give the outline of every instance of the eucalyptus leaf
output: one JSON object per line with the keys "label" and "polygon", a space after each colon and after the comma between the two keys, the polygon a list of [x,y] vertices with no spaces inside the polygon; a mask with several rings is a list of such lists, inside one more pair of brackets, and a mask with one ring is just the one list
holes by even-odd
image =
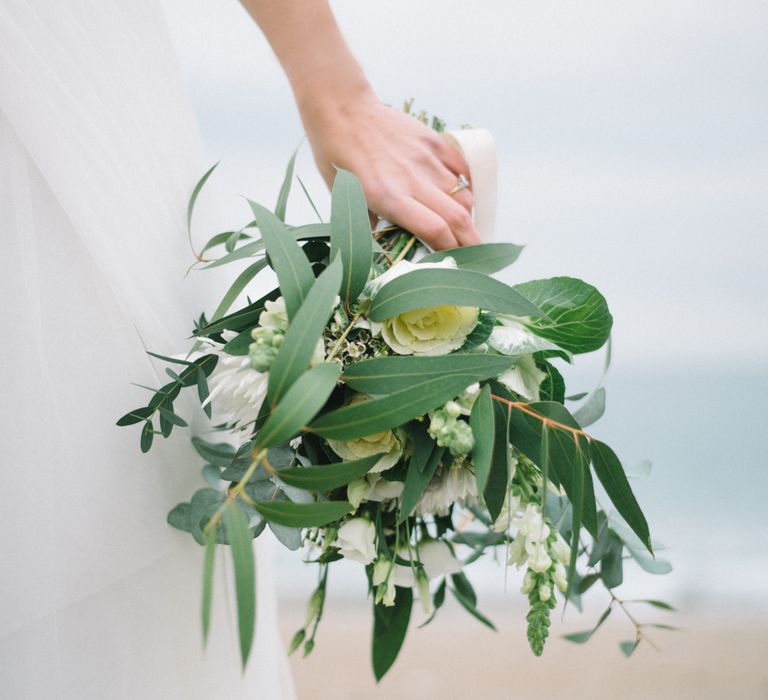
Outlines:
{"label": "eucalyptus leaf", "polygon": [[256,618],[256,600],[255,563],[252,533],[248,525],[248,518],[235,504],[224,509],[223,518],[233,560],[241,656],[243,668],[246,666],[253,642]]}
{"label": "eucalyptus leaf", "polygon": [[472,462],[474,466],[478,493],[483,493],[487,484],[491,468],[494,452],[495,425],[493,403],[489,386],[485,385],[476,399],[470,414],[470,425],[474,439],[474,446],[472,452]]}
{"label": "eucalyptus leaf", "polygon": [[598,387],[587,397],[586,401],[573,412],[573,416],[580,426],[585,427],[593,424],[602,417],[605,411],[605,401],[606,393],[604,387]]}
{"label": "eucalyptus leaf", "polygon": [[507,494],[510,472],[509,455],[509,412],[495,401],[493,407],[494,432],[491,465],[483,495],[492,523],[498,518],[502,510]]}
{"label": "eucalyptus leaf", "polygon": [[482,273],[469,270],[430,268],[412,271],[395,278],[382,286],[375,295],[368,316],[373,321],[382,321],[415,309],[443,305],[475,306],[485,310],[517,316],[547,317],[540,309],[511,287]]}
{"label": "eucalyptus leaf", "polygon": [[620,461],[611,448],[598,440],[592,439],[590,443],[590,453],[593,467],[597,476],[617,510],[626,522],[643,543],[651,554],[653,553],[647,522],[629,484]]}
{"label": "eucalyptus leaf", "polygon": [[257,434],[256,446],[261,448],[278,446],[285,443],[293,437],[316,415],[326,402],[337,383],[341,371],[336,364],[322,363],[305,372],[290,387]]}
{"label": "eucalyptus leaf", "polygon": [[270,369],[269,375],[267,399],[271,405],[276,404],[296,380],[307,370],[314,355],[317,344],[333,311],[334,305],[341,282],[342,269],[341,260],[337,257],[320,275],[314,282],[305,300],[293,318],[277,355]]}
{"label": "eucalyptus leaf", "polygon": [[309,427],[311,431],[325,438],[349,440],[367,436],[379,431],[397,427],[440,406],[459,395],[468,385],[485,378],[480,372],[469,374],[435,377],[387,395],[340,408],[323,415],[313,422]]}
{"label": "eucalyptus leaf", "polygon": [[379,459],[380,455],[373,456],[351,461],[325,465],[305,467],[295,467],[279,470],[279,478],[287,484],[304,489],[318,491],[331,490],[346,485],[368,473]]}
{"label": "eucalyptus leaf", "polygon": [[589,630],[581,632],[562,635],[567,640],[579,644],[586,643],[600,627],[610,615],[612,608],[610,605],[602,614],[593,628]]}
{"label": "eucalyptus leaf", "polygon": [[271,212],[255,202],[248,200],[262,235],[269,256],[278,278],[281,292],[285,301],[288,318],[292,319],[305,300],[315,280],[309,261],[284,224]]}
{"label": "eucalyptus leaf", "polygon": [[274,501],[270,502],[258,502],[251,505],[270,523],[296,528],[313,527],[321,527],[342,518],[353,510],[352,504],[344,501],[326,501],[301,504],[288,501]]}
{"label": "eucalyptus leaf", "polygon": [[366,285],[372,264],[372,239],[369,215],[361,184],[355,175],[343,169],[337,169],[331,196],[331,258],[340,254],[343,265],[343,280],[341,286],[341,297],[347,305],[353,303]]}
{"label": "eucalyptus leaf", "polygon": [[296,551],[301,547],[302,541],[301,529],[294,527],[289,527],[273,522],[267,524],[277,540],[290,551]]}
{"label": "eucalyptus leaf", "polygon": [[397,657],[401,648],[407,632],[411,615],[413,599],[413,593],[411,589],[397,586],[394,605],[390,607],[374,604],[374,618],[372,648],[372,664],[376,680],[380,681],[390,668]]}
{"label": "eucalyptus leaf", "polygon": [[432,379],[466,375],[474,378],[466,384],[497,376],[514,365],[514,359],[493,355],[465,353],[454,353],[449,355],[439,356],[391,356],[369,359],[354,363],[346,368],[343,377],[346,384],[356,391],[371,395],[385,395],[400,391]]}
{"label": "eucalyptus leaf", "polygon": [[399,506],[398,524],[402,523],[410,516],[411,512],[417,504],[435,473],[446,451],[446,448],[434,446],[431,453],[423,466],[411,459],[409,462]]}
{"label": "eucalyptus leaf", "polygon": [[298,146],[288,163],[283,181],[279,193],[274,212],[278,219],[284,222],[286,218],[287,203],[293,178],[295,162],[298,151]]}
{"label": "eucalyptus leaf", "polygon": [[459,268],[487,274],[492,274],[504,269],[516,261],[524,247],[509,243],[482,243],[484,244],[473,245],[433,252],[420,259],[419,263],[432,263],[439,262],[448,257],[453,258]]}
{"label": "eucalyptus leaf", "polygon": [[202,609],[201,616],[203,639],[204,647],[207,643],[210,621],[213,592],[213,579],[215,559],[216,543],[216,531],[215,527],[211,527],[205,534],[205,549],[203,573]]}

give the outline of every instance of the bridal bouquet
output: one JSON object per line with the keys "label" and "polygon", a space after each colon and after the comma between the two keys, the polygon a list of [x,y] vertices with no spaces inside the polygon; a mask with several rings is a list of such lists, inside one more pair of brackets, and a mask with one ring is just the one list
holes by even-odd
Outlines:
{"label": "bridal bouquet", "polygon": [[[249,201],[254,218],[243,229],[214,236],[197,258],[212,267],[249,259],[215,313],[196,322],[194,348],[184,357],[157,357],[169,363],[169,383],[154,391],[149,403],[126,414],[118,425],[141,424],[141,451],[187,422],[173,408],[182,389],[191,388],[222,439],[192,438],[209,485],[169,512],[168,523],[191,534],[204,547],[203,632],[208,633],[216,545],[228,545],[233,559],[242,657],[246,662],[255,631],[254,539],[268,527],[286,548],[304,551],[308,561],[319,566],[319,583],[309,602],[306,623],[290,645],[311,652],[324,605],[329,567],[344,558],[364,568],[373,605],[373,669],[380,679],[394,662],[408,629],[415,600],[429,623],[450,593],[467,612],[489,627],[466,572],[476,560],[497,549],[521,574],[522,593],[528,598],[527,635],[534,654],[541,655],[559,595],[578,604],[580,595],[598,581],[611,590],[621,583],[625,552],[654,571],[648,526],[614,450],[584,430],[603,413],[604,390],[567,398],[564,380],[554,361],[572,362],[575,355],[597,350],[608,342],[612,320],[603,295],[584,281],[564,276],[508,286],[490,276],[515,262],[522,248],[510,243],[492,243],[430,253],[408,232],[392,226],[372,231],[361,185],[351,173],[339,170],[333,187],[330,222],[294,227],[283,222],[293,170],[292,162],[274,212]],[[260,271],[274,270],[280,287],[230,314],[226,312]],[[596,502],[593,475],[615,507],[606,513]],[[636,623],[636,635],[622,647],[628,655],[643,638],[643,625]],[[626,606],[615,594],[599,625],[615,605]],[[583,402],[574,413],[564,406],[567,399]],[[225,249],[219,259],[205,259],[216,246]],[[207,177],[208,171],[193,193],[189,213]],[[586,641],[591,631],[571,636],[572,641]],[[666,608],[665,602],[639,601]]]}

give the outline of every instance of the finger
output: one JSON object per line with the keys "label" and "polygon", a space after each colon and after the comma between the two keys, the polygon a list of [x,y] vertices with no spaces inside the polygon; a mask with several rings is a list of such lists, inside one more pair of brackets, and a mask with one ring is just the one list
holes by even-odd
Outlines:
{"label": "finger", "polygon": [[459,245],[475,245],[483,242],[473,222],[470,211],[459,203],[451,196],[433,186],[426,186],[415,195],[416,200],[440,217],[448,226]]}
{"label": "finger", "polygon": [[412,233],[425,243],[435,250],[441,250],[457,247],[459,244],[447,223],[427,207],[410,197],[404,197],[397,200],[382,213],[386,219]]}
{"label": "finger", "polygon": [[444,138],[438,138],[435,144],[435,152],[440,161],[456,176],[463,173],[469,180],[471,175],[469,166],[461,152]]}

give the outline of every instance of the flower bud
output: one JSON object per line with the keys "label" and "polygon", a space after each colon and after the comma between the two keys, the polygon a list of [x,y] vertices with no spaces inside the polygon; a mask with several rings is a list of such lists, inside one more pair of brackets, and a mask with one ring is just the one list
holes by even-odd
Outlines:
{"label": "flower bud", "polygon": [[547,602],[550,598],[552,594],[552,589],[550,584],[545,583],[539,586],[538,591],[539,598],[541,602]]}
{"label": "flower bud", "polygon": [[521,592],[525,595],[529,595],[536,585],[536,579],[533,573],[529,569],[524,576],[523,583],[521,587]]}
{"label": "flower bud", "polygon": [[314,591],[314,592],[310,599],[308,604],[304,626],[306,628],[310,626],[319,613],[323,603],[324,597],[324,593],[323,589],[319,588]]}

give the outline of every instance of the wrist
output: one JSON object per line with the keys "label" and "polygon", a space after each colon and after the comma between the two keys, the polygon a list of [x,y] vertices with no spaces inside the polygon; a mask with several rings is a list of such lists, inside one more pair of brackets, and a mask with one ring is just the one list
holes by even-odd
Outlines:
{"label": "wrist", "polygon": [[352,106],[356,106],[378,100],[370,84],[358,64],[354,60],[326,64],[316,67],[299,75],[291,77],[291,84],[299,111],[306,127],[308,122],[345,112]]}

